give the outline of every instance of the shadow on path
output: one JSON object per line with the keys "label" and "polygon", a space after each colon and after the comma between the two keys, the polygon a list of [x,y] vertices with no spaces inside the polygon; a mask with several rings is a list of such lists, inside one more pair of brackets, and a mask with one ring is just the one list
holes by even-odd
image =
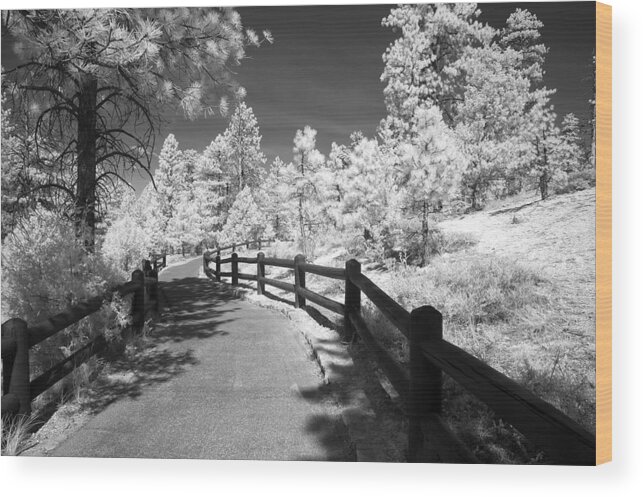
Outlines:
{"label": "shadow on path", "polygon": [[232,292],[224,287],[217,288],[210,281],[196,277],[187,277],[161,282],[160,289],[164,307],[166,311],[163,316],[164,322],[157,325],[157,331],[154,336],[158,343],[179,342],[195,339],[206,339],[216,335],[227,335],[226,331],[221,330],[221,325],[230,321],[222,318],[223,314],[236,310],[228,305],[226,309],[221,308],[234,297]]}
{"label": "shadow on path", "polygon": [[118,399],[125,398],[135,399],[141,396],[148,387],[169,381],[185,372],[188,367],[198,364],[193,347],[186,343],[187,347],[175,347],[179,343],[205,339],[218,335],[224,336],[229,333],[220,329],[227,321],[221,317],[235,308],[219,309],[222,305],[233,297],[231,293],[214,288],[201,278],[187,277],[161,282],[160,288],[162,299],[163,318],[154,324],[148,337],[134,339],[118,357],[110,357],[102,374],[94,381],[81,401],[81,405],[93,414],[97,414]]}
{"label": "shadow on path", "polygon": [[96,380],[90,389],[87,396],[81,403],[83,407],[88,409],[93,414],[100,412],[116,400],[126,397],[135,399],[142,395],[147,387],[168,381],[184,372],[187,366],[192,366],[198,363],[191,350],[181,352],[166,350],[156,347],[140,350],[108,365],[104,374]]}

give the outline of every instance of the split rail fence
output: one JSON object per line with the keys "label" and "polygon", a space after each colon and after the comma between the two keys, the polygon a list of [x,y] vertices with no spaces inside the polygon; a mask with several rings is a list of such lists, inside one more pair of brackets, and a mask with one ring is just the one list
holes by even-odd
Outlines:
{"label": "split rail fence", "polygon": [[33,347],[86,317],[100,310],[105,301],[109,301],[116,294],[123,296],[133,294],[131,313],[133,331],[140,331],[148,314],[153,311],[158,311],[159,302],[158,283],[158,271],[165,266],[165,255],[151,255],[151,260],[143,260],[142,268],[133,271],[129,282],[115,288],[103,295],[99,295],[78,304],[54,316],[30,326],[21,318],[12,318],[3,323],[1,329],[1,345],[3,393],[1,401],[1,416],[30,415],[32,401],[89,359],[106,348],[107,343],[103,335],[99,335],[54,366],[34,379],[31,380],[30,351]]}
{"label": "split rail fence", "polygon": [[[555,464],[582,465],[595,465],[595,437],[576,422],[514,381],[443,338],[443,319],[441,313],[431,306],[422,306],[409,312],[362,273],[360,263],[354,259],[347,261],[344,268],[328,267],[307,263],[304,255],[299,254],[292,259],[271,258],[260,252],[254,257],[241,257],[233,250],[249,242],[246,242],[203,253],[203,266],[206,276],[218,282],[224,277],[230,277],[232,285],[238,285],[240,280],[256,281],[256,292],[264,295],[266,284],[294,294],[296,308],[304,308],[309,301],[342,316],[349,331],[358,334],[374,355],[379,366],[400,396],[409,422],[408,439],[408,456],[410,462],[478,462],[451,432],[442,418],[442,373],[449,376],[493,410],[499,418],[510,424],[521,433]],[[408,368],[404,368],[379,344],[361,314],[362,294],[409,340],[410,363]],[[345,281],[344,302],[339,302],[310,290],[306,285],[307,274]],[[266,266],[293,269],[294,279],[292,283],[266,277]],[[255,268],[254,272],[240,272],[239,264],[252,264]],[[234,252],[228,257],[222,257],[222,251],[230,249]],[[230,271],[223,271],[222,266],[230,263]]]}

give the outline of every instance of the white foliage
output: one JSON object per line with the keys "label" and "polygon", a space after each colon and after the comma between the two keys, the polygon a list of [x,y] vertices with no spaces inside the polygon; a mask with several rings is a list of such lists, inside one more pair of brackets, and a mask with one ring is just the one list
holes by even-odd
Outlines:
{"label": "white foliage", "polygon": [[245,187],[237,196],[228,214],[227,220],[222,230],[219,240],[220,243],[225,244],[239,243],[247,241],[253,241],[274,236],[272,228],[265,215],[258,207],[254,199],[250,188]]}
{"label": "white foliage", "polygon": [[[18,317],[33,325],[89,298],[104,294],[109,289],[125,281],[126,275],[120,271],[114,271],[111,265],[104,263],[100,254],[88,254],[76,236],[75,228],[71,222],[62,220],[56,213],[37,207],[14,231],[5,238],[2,249],[2,311],[5,318]],[[36,375],[61,360],[80,345],[100,334],[110,335],[117,332],[121,316],[129,312],[122,304],[106,305],[97,312],[60,332],[30,351],[31,365]]]}

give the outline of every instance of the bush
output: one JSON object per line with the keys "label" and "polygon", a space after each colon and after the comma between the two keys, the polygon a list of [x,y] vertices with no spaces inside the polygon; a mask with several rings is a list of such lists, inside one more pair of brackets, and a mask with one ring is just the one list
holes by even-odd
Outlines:
{"label": "bush", "polygon": [[568,173],[566,182],[554,185],[554,192],[557,194],[564,194],[587,189],[595,186],[596,180],[595,170],[592,168],[588,168],[582,170]]}
{"label": "bush", "polygon": [[263,251],[266,257],[274,258],[293,259],[297,253],[297,249],[294,242],[288,241],[281,241],[277,240],[277,241],[271,243],[269,247],[265,247]]}
{"label": "bush", "polygon": [[[115,271],[103,261],[99,254],[87,254],[75,235],[75,229],[71,222],[60,219],[57,214],[38,208],[25,222],[6,238],[2,251],[2,310],[5,317],[19,317],[31,324],[47,318],[91,297],[102,294],[112,287],[123,281],[123,275]],[[107,330],[107,337],[112,338],[117,335],[113,331],[119,328],[129,313],[125,302],[117,300],[107,304],[99,311],[58,333],[49,339],[34,347],[33,373],[37,374],[67,356],[81,344]]]}
{"label": "bush", "polygon": [[101,251],[105,259],[111,263],[116,271],[122,272],[124,278],[134,270],[140,268],[141,261],[149,256],[149,248],[150,246],[147,235],[142,227],[138,224],[134,218],[126,214],[122,217],[116,220],[108,229],[101,247]]}
{"label": "bush", "polygon": [[408,309],[426,305],[432,305],[441,311],[449,321],[474,327],[478,322],[491,323],[508,320],[527,307],[544,304],[547,300],[544,289],[540,289],[544,282],[537,274],[510,259],[485,255],[476,254],[468,257],[460,257],[456,260],[449,257],[436,258],[433,263],[422,271],[413,270],[409,268],[398,270],[391,279],[390,290],[392,297]]}

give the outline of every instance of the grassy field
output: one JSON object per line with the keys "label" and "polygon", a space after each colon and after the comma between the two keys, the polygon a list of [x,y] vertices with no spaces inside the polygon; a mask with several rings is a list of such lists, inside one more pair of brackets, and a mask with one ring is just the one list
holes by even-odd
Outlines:
{"label": "grassy field", "polygon": [[[594,188],[557,196],[545,201],[526,195],[499,202],[480,212],[440,221],[439,226],[445,237],[444,249],[423,268],[392,262],[387,264],[363,262],[363,272],[408,310],[429,303],[444,313],[445,339],[463,348],[532,391],[593,432],[595,424],[595,315]],[[447,378],[445,384],[445,415],[450,425],[481,461],[501,463],[536,463],[547,461],[517,433]],[[404,364],[408,361],[406,339],[366,301],[362,312],[381,342]],[[317,292],[342,301],[343,282],[307,275],[307,286]],[[332,246],[319,251],[322,255],[314,260],[317,264],[340,266],[350,256],[340,247]],[[265,250],[270,256],[291,257],[292,247],[284,245]],[[268,276],[292,281],[292,271],[272,267]],[[335,325],[341,328],[341,320],[326,312]],[[291,296],[271,288],[279,297],[292,300]],[[464,240],[468,243],[450,243],[454,240]]]}

